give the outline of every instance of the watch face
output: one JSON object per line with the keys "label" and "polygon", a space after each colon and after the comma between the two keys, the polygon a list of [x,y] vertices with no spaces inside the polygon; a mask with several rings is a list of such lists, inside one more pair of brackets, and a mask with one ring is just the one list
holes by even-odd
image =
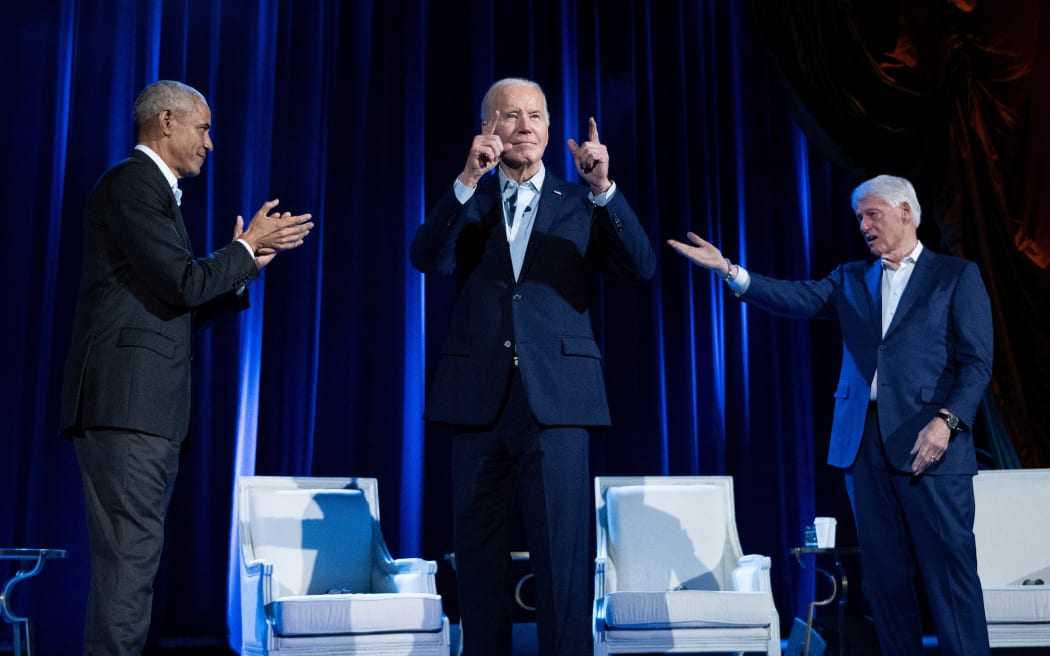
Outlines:
{"label": "watch face", "polygon": [[949,427],[953,431],[957,429],[959,420],[956,416],[950,413],[946,412],[941,412],[937,415],[945,420]]}

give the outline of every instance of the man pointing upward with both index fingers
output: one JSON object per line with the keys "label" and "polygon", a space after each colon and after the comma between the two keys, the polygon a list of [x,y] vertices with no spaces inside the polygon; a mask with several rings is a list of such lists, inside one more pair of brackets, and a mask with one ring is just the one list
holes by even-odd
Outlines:
{"label": "man pointing upward with both index fingers", "polygon": [[511,78],[494,83],[481,102],[481,133],[474,137],[463,170],[430,211],[411,245],[412,264],[422,272],[455,274],[460,287],[448,334],[431,380],[424,418],[453,426],[452,473],[456,564],[465,655],[511,654],[511,603],[508,582],[512,500],[520,504],[536,586],[536,611],[540,653],[553,656],[591,654],[591,556],[588,552],[590,493],[588,443],[590,428],[610,425],[599,350],[592,333],[589,311],[590,284],[596,273],[645,281],[654,273],[655,259],[648,237],[609,174],[609,152],[599,140],[596,121],[591,117],[587,142],[567,141],[580,177],[590,189],[565,182],[546,170],[541,159],[548,143],[549,114],[542,88],[530,80]]}

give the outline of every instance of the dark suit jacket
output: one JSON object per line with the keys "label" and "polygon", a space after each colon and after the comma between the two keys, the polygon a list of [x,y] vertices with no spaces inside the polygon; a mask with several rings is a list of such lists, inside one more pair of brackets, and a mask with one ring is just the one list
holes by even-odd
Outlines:
{"label": "dark suit jacket", "polygon": [[[890,462],[901,471],[910,471],[911,451],[919,432],[944,406],[970,426],[992,373],[993,333],[989,299],[976,265],[966,260],[940,255],[924,247],[884,338],[881,333],[881,263],[852,262],[841,266],[821,281],[787,282],[753,274],[749,289],[741,296],[747,302],[787,316],[837,318],[842,329],[843,357],[835,398],[834,418],[828,461],[833,466],[850,467],[859,449],[873,377],[878,369],[878,416],[880,429]],[[972,435],[965,431],[952,439],[942,460],[927,471],[931,474],[977,473]]]}
{"label": "dark suit jacket", "polygon": [[428,420],[465,425],[488,425],[498,416],[515,352],[519,358],[519,370],[530,407],[541,425],[603,426],[610,423],[601,364],[601,354],[593,336],[588,304],[594,272],[647,280],[655,270],[655,258],[648,237],[619,190],[604,209],[589,201],[586,188],[560,180],[548,170],[518,282],[514,278],[504,224],[497,174],[484,177],[471,200],[461,206],[451,187],[429,213],[410,247],[412,264],[421,271],[458,275],[460,288],[451,323],[428,394],[425,415]]}
{"label": "dark suit jacket", "polygon": [[259,274],[252,258],[245,246],[233,243],[204,258],[195,260],[179,208],[163,174],[146,154],[136,151],[104,173],[89,196],[85,217],[82,279],[63,385],[60,431],[74,435],[91,428],[123,429],[182,441],[188,432],[190,407],[191,327],[216,312],[247,308],[247,291],[238,297],[236,290]]}

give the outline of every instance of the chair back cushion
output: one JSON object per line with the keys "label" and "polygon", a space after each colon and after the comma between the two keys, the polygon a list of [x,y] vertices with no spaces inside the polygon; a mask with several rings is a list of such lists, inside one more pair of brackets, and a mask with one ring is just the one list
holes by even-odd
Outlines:
{"label": "chair back cushion", "polygon": [[258,487],[251,491],[248,526],[250,543],[255,558],[272,562],[279,587],[279,596],[324,594],[334,590],[352,593],[371,593],[371,575],[373,559],[373,518],[363,492],[355,489],[270,489]]}
{"label": "chair back cushion", "polygon": [[700,590],[732,590],[731,573],[741,554],[732,552],[732,542],[729,538],[731,504],[726,487],[712,484],[657,484],[609,487],[606,494],[607,550],[609,560],[616,573],[616,589],[620,591],[647,591],[660,592],[677,589]]}
{"label": "chair back cushion", "polygon": [[[1033,626],[1050,622],[1050,469],[981,471],[974,479],[975,511],[974,532],[977,550],[978,572],[981,581],[986,617],[990,626],[1001,624],[1029,624]],[[1033,642],[1013,641],[992,646],[1047,644],[1037,639]]]}
{"label": "chair back cushion", "polygon": [[974,479],[975,507],[974,533],[976,541],[979,576],[983,587],[1030,584],[1039,580],[1050,585],[1050,469],[981,471]]}

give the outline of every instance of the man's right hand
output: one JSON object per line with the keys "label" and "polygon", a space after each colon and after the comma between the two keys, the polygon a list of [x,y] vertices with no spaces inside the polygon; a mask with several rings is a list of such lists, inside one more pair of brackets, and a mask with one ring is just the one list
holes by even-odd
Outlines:
{"label": "man's right hand", "polygon": [[502,139],[494,133],[500,116],[497,110],[492,121],[483,124],[482,133],[474,137],[464,169],[458,177],[460,183],[469,188],[474,187],[481,178],[495,167],[499,162],[505,149]]}
{"label": "man's right hand", "polygon": [[[301,245],[314,225],[311,221],[312,214],[293,215],[289,212],[279,213],[269,213],[280,203],[277,198],[263,204],[253,217],[246,230],[237,236],[250,245],[258,258],[268,256],[266,263],[278,252],[295,248]],[[238,225],[243,224],[243,218],[238,215]]]}
{"label": "man's right hand", "polygon": [[724,275],[728,273],[728,265],[727,261],[718,248],[692,232],[688,232],[687,237],[692,244],[688,244],[671,239],[667,240],[668,244],[678,253],[698,265]]}

